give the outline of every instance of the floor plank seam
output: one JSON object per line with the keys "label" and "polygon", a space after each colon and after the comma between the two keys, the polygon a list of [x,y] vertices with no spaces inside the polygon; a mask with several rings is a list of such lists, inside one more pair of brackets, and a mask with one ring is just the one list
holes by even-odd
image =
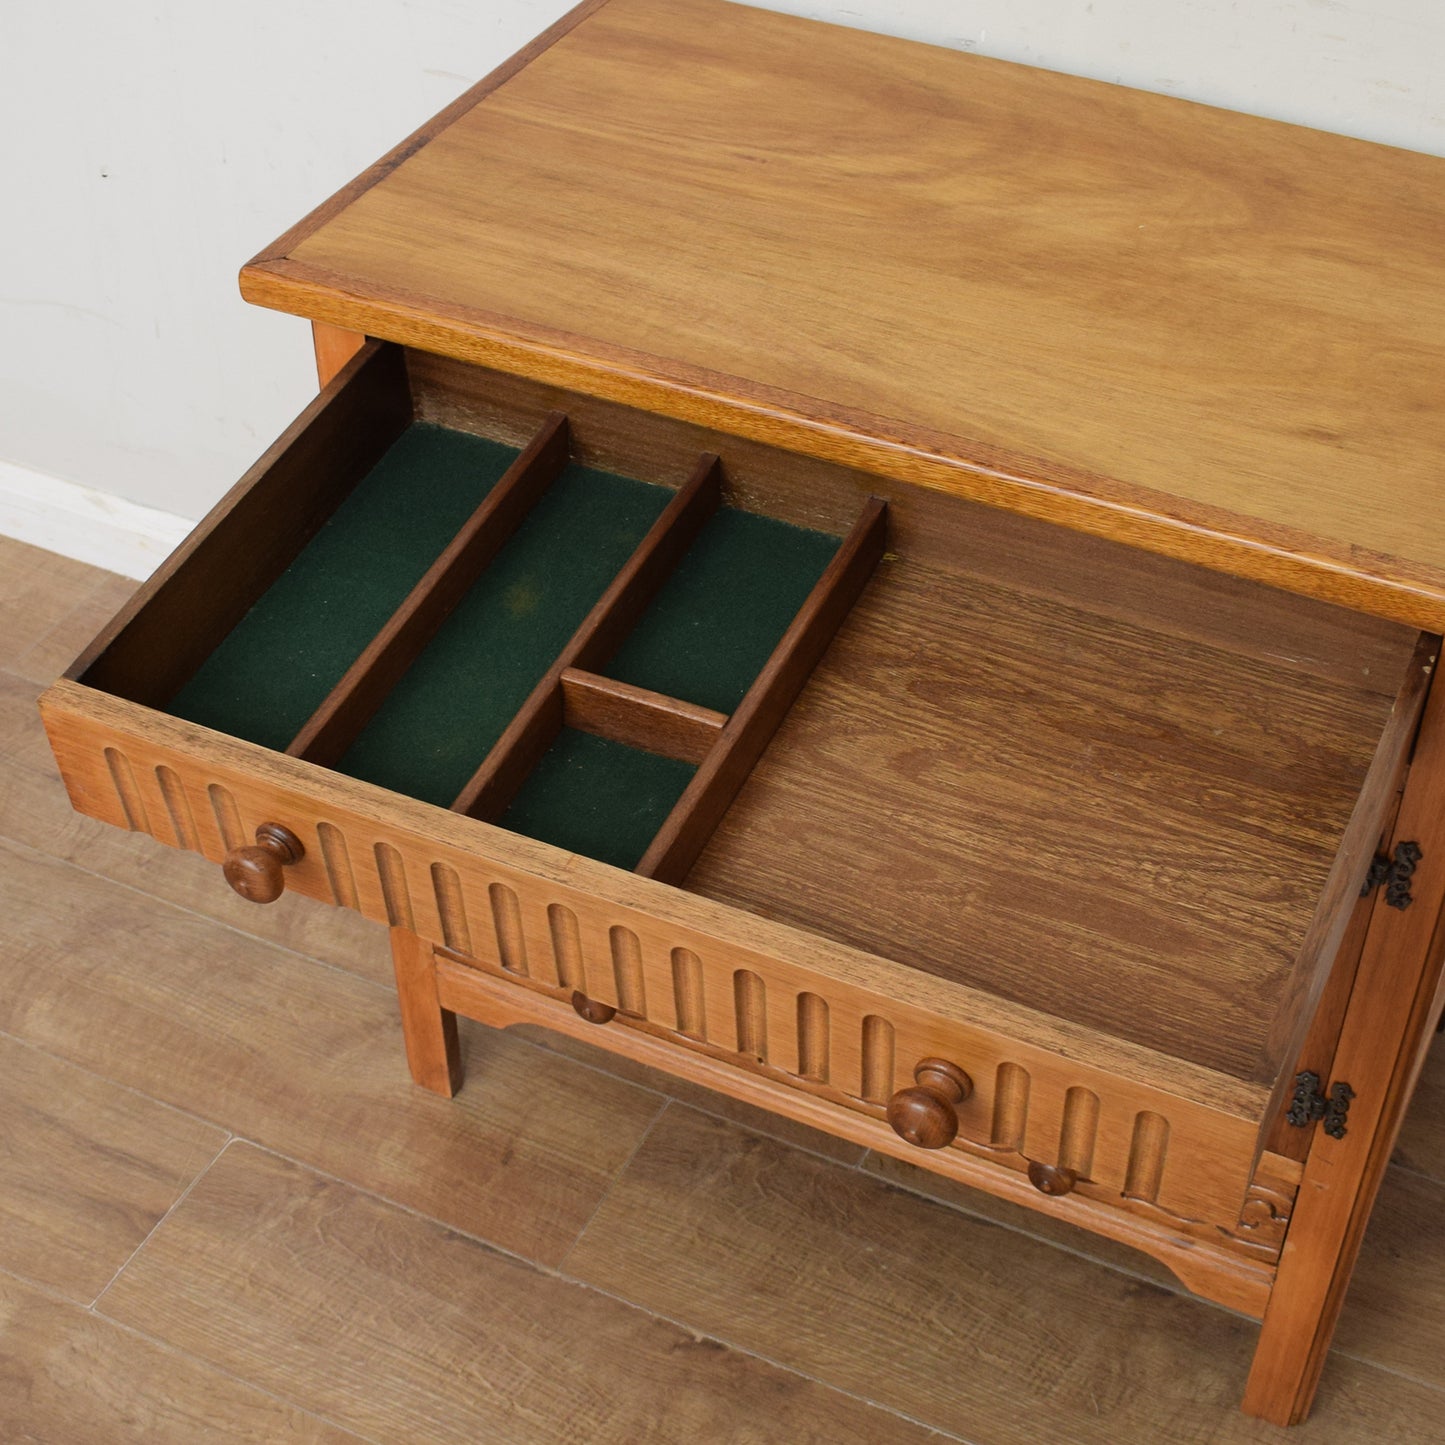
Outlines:
{"label": "floor plank seam", "polygon": [[[60,855],[47,852],[8,835],[3,835],[8,844],[36,857],[51,859],[84,875],[152,900],[184,916],[197,919],[239,937],[252,940],[276,951],[349,979],[355,979],[378,991],[394,994],[394,988],[387,983],[277,941],[263,934],[253,933],[233,923],[158,895],[136,885],[86,867]],[[705,1114],[769,1138],[778,1138],[757,1128],[741,1124],[725,1113],[712,1110],[691,1100],[683,1100],[649,1085],[623,1079],[632,1086]],[[951,1209],[968,1217],[983,1219],[990,1224],[999,1222],[975,1215],[961,1206],[950,1204],[924,1192],[890,1180],[880,1180],[891,1186]],[[1126,1277],[1155,1285],[1172,1293],[1188,1293],[1182,1285],[1177,1287],[1105,1262],[1104,1267]],[[778,1140],[801,1153],[834,1164],[843,1163],[834,1156],[791,1141]],[[620,1078],[602,1065],[577,1058],[570,1054],[561,1054],[581,1067],[614,1079]],[[1429,1174],[1392,1160],[1390,1166],[1434,1183],[1445,1183]],[[1095,1263],[1104,1263],[1092,1256],[1078,1252],[1065,1245],[1056,1245],[1066,1252]],[[7,674],[23,682],[33,681],[15,673],[10,667],[0,666],[0,674]],[[870,1150],[866,1151],[862,1159],[845,1166],[867,1172],[864,1168]],[[1018,1227],[998,1224],[1030,1238],[1042,1238]],[[557,1052],[545,1044],[525,1039],[532,1047]],[[384,940],[378,940],[378,950],[385,948]],[[173,849],[179,854],[190,850]],[[1044,1240],[1052,1245],[1054,1240]],[[58,774],[55,780],[59,787]]]}
{"label": "floor plank seam", "polygon": [[0,1263],[0,1278],[8,1279],[35,1291],[58,1303],[71,1307],[84,1313],[91,1313],[90,1307],[82,1301],[65,1293],[54,1285],[34,1278]]}
{"label": "floor plank seam", "polygon": [[1389,1172],[1396,1171],[1410,1178],[1416,1179],[1434,1186],[1445,1188],[1445,1179],[1420,1168],[1407,1164],[1393,1156],[1387,1168],[1387,1178]]}
{"label": "floor plank seam", "polygon": [[98,1309],[101,1300],[166,1222],[180,1207],[235,1141],[235,1136],[227,1130],[227,1136],[214,1156],[196,1174],[156,1222],[87,1307],[91,1313],[101,1313]]}
{"label": "floor plank seam", "polygon": [[366,1198],[402,1212],[415,1219],[438,1228],[522,1265],[562,1279],[566,1279],[555,1266],[548,1265],[508,1247],[386,1194],[368,1185],[335,1173],[255,1139],[236,1134],[229,1143],[248,1145],[267,1155],[352,1191]]}
{"label": "floor plank seam", "polygon": [[613,1173],[591,1211],[558,1261],[556,1269],[559,1276],[566,1277],[566,1267],[573,1253],[615,1190],[618,1184],[653,1134],[659,1122],[675,1102],[669,1097],[664,1096],[659,1106],[626,1158]]}
{"label": "floor plank seam", "polygon": [[677,1328],[696,1340],[715,1343],[742,1356],[756,1360],[784,1373],[818,1386],[830,1392],[930,1432],[951,1445],[979,1445],[976,1441],[946,1431],[937,1425],[902,1411],[745,1345],[738,1343],[719,1333],[692,1325],[681,1319],[640,1305],[624,1296],[573,1276],[559,1273],[559,1278],[599,1296]]}
{"label": "floor plank seam", "polygon": [[458,1020],[467,1036],[485,1039],[494,1036],[509,1035],[512,1043],[523,1045],[550,1058],[574,1064],[578,1067],[653,1096],[665,1102],[673,1098],[665,1090],[650,1084],[642,1083],[611,1071],[600,1064],[554,1048],[529,1036],[512,1033],[509,1028],[499,1028],[458,1015]]}
{"label": "floor plank seam", "polygon": [[185,1120],[205,1125],[228,1135],[232,1141],[237,1137],[226,1125],[212,1118],[174,1104],[148,1093],[134,1085],[123,1082],[64,1055],[58,1054],[33,1041],[0,1028],[0,1040],[14,1044],[36,1055],[66,1068],[73,1069],[87,1077],[121,1093],[134,1097]]}
{"label": "floor plank seam", "polygon": [[1408,1382],[1435,1395],[1445,1397],[1445,1385],[1425,1378],[1406,1369],[1383,1363],[1369,1356],[1335,1345],[1330,1352],[1330,1359],[1344,1359],[1379,1373]]}
{"label": "floor plank seam", "polygon": [[246,1144],[266,1154],[449,1233],[528,1268],[590,1294],[605,1298],[638,1314],[672,1326],[696,1340],[714,1342],[745,1357],[756,1360],[778,1370],[937,1434],[951,1445],[976,1445],[963,1437],[947,1433],[934,1424],[919,1420],[742,1345],[735,1344],[723,1337],[647,1307],[567,1273],[558,1266],[550,1266],[369,1188],[243,1136],[236,1136],[227,1144]]}
{"label": "floor plank seam", "polygon": [[[1194,1294],[1184,1284],[1171,1280],[1166,1282],[1148,1274],[1103,1259],[1055,1238],[969,1210],[966,1206],[942,1199],[920,1188],[873,1173],[865,1168],[866,1159],[851,1167],[875,1183],[942,1208],[973,1222],[991,1226],[1043,1245],[1134,1282],[1150,1286],[1163,1292],[1199,1302],[1230,1316],[1258,1326],[1259,1320]],[[1080,1226],[1071,1226],[1071,1230],[1084,1233]]]}
{"label": "floor plank seam", "polygon": [[[856,1169],[861,1166],[861,1160],[851,1163],[840,1158],[835,1154],[800,1143],[778,1133],[770,1132],[760,1124],[748,1124],[739,1121],[736,1116],[721,1109],[710,1108],[707,1103],[669,1095],[665,1095],[671,1102],[782,1146],[803,1156],[842,1168]],[[787,1122],[780,1115],[777,1122]]]}
{"label": "floor plank seam", "polygon": [[[763,1125],[742,1122],[733,1114],[713,1104],[713,1097],[720,1103],[730,1102],[725,1096],[712,1096],[707,1100],[679,1097],[660,1087],[639,1082],[623,1074],[614,1073],[602,1063],[586,1060],[571,1053],[555,1049],[551,1045],[523,1036],[519,1041],[590,1070],[612,1080],[655,1095],[669,1102],[780,1145],[807,1157],[844,1168],[860,1168],[862,1160],[851,1163],[841,1159],[836,1155],[769,1131]],[[506,1032],[474,1021],[462,1019],[463,1024],[491,1033]]]}
{"label": "floor plank seam", "polygon": [[[856,1393],[791,1365],[785,1364],[756,1349],[732,1343],[719,1334],[692,1326],[677,1318],[659,1313],[647,1306],[594,1284],[567,1272],[578,1252],[585,1253],[578,1248],[584,1238],[588,1238],[592,1229],[598,1226],[599,1215],[609,1199],[618,1196],[620,1182],[634,1166],[638,1156],[655,1131],[671,1104],[677,1104],[685,1110],[689,1110],[756,1138],[765,1139],[770,1143],[791,1152],[796,1151],[799,1156],[819,1160],[830,1165],[856,1170],[875,1183],[906,1196],[911,1196],[945,1208],[962,1217],[959,1223],[966,1228],[971,1225],[992,1225],[1052,1250],[1058,1250],[1066,1256],[1071,1255],[1091,1268],[1104,1269],[1121,1279],[1151,1286],[1156,1291],[1193,1302],[1208,1304],[1226,1314],[1243,1320],[1249,1317],[1209,1301],[1202,1300],[1172,1278],[1161,1278],[1139,1273],[1129,1267],[1127,1263],[1120,1264],[1085,1253],[1081,1247],[1094,1239],[1091,1235],[1078,1234],[1079,1245],[1049,1237],[1041,1233],[1035,1233],[1032,1224],[1050,1221],[1058,1217],[1050,1213],[1025,1211],[1022,1222],[1012,1223],[990,1217],[986,1214],[976,1213],[965,1203],[958,1203],[927,1192],[926,1187],[892,1179],[881,1173],[874,1173],[868,1168],[873,1150],[865,1150],[861,1157],[853,1160],[800,1144],[793,1143],[786,1135],[769,1131],[767,1122],[751,1124],[740,1122],[722,1110],[721,1105],[728,1101],[716,1100],[718,1108],[711,1108],[706,1104],[675,1096],[664,1086],[674,1081],[665,1078],[663,1087],[635,1081],[611,1070],[608,1066],[612,1060],[611,1056],[598,1051],[599,1062],[589,1062],[552,1048],[549,1041],[540,1041],[524,1037],[518,1038],[514,1030],[512,1043],[525,1043],[532,1051],[544,1051],[550,1056],[592,1071],[611,1081],[622,1083],[628,1088],[651,1094],[658,1101],[656,1110],[642,1130],[641,1136],[625,1159],[614,1168],[601,1175],[601,1196],[560,1256],[559,1263],[555,1266],[544,1264],[512,1249],[506,1248],[482,1236],[460,1228],[417,1207],[400,1202],[368,1186],[329,1172],[279,1150],[237,1134],[216,1118],[203,1115],[153,1097],[144,1089],[157,1081],[156,1076],[146,1076],[139,1086],[119,1082],[83,1064],[77,1063],[71,1058],[52,1053],[44,1046],[0,1030],[0,1038],[14,1042],[31,1051],[33,1055],[54,1061],[63,1067],[79,1069],[83,1075],[104,1083],[109,1087],[165,1109],[172,1115],[206,1125],[225,1135],[211,1160],[198,1169],[193,1178],[173,1201],[100,1292],[88,1306],[82,1301],[67,1297],[52,1286],[41,1284],[0,1265],[0,1276],[14,1280],[70,1309],[88,1313],[104,1323],[107,1328],[114,1328],[147,1344],[177,1361],[190,1361],[219,1378],[229,1380],[296,1412],[298,1416],[330,1426],[349,1439],[370,1441],[370,1445],[380,1445],[356,1429],[336,1424],[327,1417],[294,1402],[230,1370],[225,1369],[200,1356],[192,1354],[187,1350],[171,1344],[165,1339],[148,1334],[144,1331],[105,1314],[100,1307],[104,1298],[113,1288],[157,1235],[162,1226],[176,1213],[234,1143],[246,1144],[265,1154],[286,1162],[319,1178],[330,1180],[361,1198],[368,1198],[385,1207],[398,1210],[420,1222],[430,1224],[450,1235],[480,1247],[495,1255],[537,1271],[545,1277],[550,1276],[560,1282],[584,1291],[588,1295],[608,1300],[639,1317],[652,1320],[678,1330],[690,1338],[699,1341],[710,1341],[742,1358],[753,1360],[801,1381],[807,1381],[829,1393],[884,1412],[891,1417],[925,1430],[927,1440],[945,1442],[949,1445],[980,1445],[974,1436],[965,1441],[962,1436],[904,1414],[896,1408],[881,1404],[867,1395]],[[74,861],[17,839],[7,839],[8,844],[24,854],[56,862],[74,870],[79,876],[96,880],[104,886],[117,886],[171,909],[180,917],[199,920],[202,928],[210,924],[244,940],[250,939],[280,955],[287,955],[302,962],[315,964],[345,978],[359,980],[385,992],[389,999],[394,1000],[394,991],[389,981],[383,978],[374,978],[354,971],[345,964],[332,962],[302,949],[279,942],[262,934],[252,932],[242,924],[232,923],[206,912],[209,896],[203,888],[197,888],[197,894],[206,900],[199,906],[191,906],[160,896],[143,885],[138,885],[87,867]],[[72,623],[85,607],[101,594],[109,575],[97,569],[101,578],[64,617],[50,625],[39,639],[30,643],[17,659],[0,666],[0,675],[12,678],[28,686],[44,687],[43,682],[15,669],[25,666],[30,658],[41,658],[44,650],[52,638],[59,637],[68,623]],[[1380,1363],[1364,1354],[1335,1347],[1330,1353],[1336,1358],[1349,1360],[1352,1365],[1368,1371],[1378,1371],[1380,1375],[1397,1380],[1428,1392],[1430,1398],[1438,1399],[1445,1391],[1445,1381],[1434,1383],[1413,1373],[1409,1369]],[[1445,1180],[1426,1170],[1393,1159],[1388,1162],[1388,1171],[1398,1170],[1402,1177],[1421,1181],[1435,1187],[1445,1187]],[[11,753],[8,746],[0,745],[0,754],[15,757],[17,774],[22,769],[26,779],[42,777],[53,783],[57,790],[62,790],[58,776],[35,767],[29,761],[22,761],[22,753]],[[30,706],[30,717],[28,725],[22,717],[18,727],[12,731],[11,737],[0,741],[12,747],[21,742],[29,743],[29,735],[36,730],[33,702]],[[112,853],[104,846],[112,841],[108,835],[113,831],[105,828],[106,837],[89,841],[82,836],[80,851],[108,860]],[[342,948],[335,951],[339,957],[366,959],[369,955],[361,949]],[[131,856],[123,847],[129,840],[116,837],[114,852],[119,859]],[[837,1370],[837,1362],[815,1361],[807,1362],[825,1371]],[[475,1035],[476,1042],[487,1045],[493,1034],[503,1032],[487,1028],[484,1035]],[[146,872],[145,877],[157,876],[163,878],[168,876],[168,867],[157,866],[152,872]],[[217,879],[220,901],[227,901],[228,896]],[[8,826],[4,819],[0,817],[0,837],[4,837]],[[378,1062],[384,1062],[387,1056],[383,1050],[377,1049],[375,1055]],[[203,1107],[210,1101],[208,1096],[203,1095],[196,1101]],[[47,823],[42,834],[54,834],[55,828]],[[178,861],[175,866],[176,876],[183,876],[183,870]],[[158,855],[159,863],[169,865],[170,861],[163,855]],[[385,952],[385,942],[383,937],[378,950],[379,956]],[[684,1313],[690,1313],[696,1305],[684,1305]],[[170,851],[179,855],[190,850],[172,849]],[[202,1149],[211,1146],[211,1140],[203,1141]],[[258,922],[268,916],[264,913],[257,915]],[[253,1369],[255,1364],[245,1364],[242,1368]],[[220,940],[218,946],[225,949],[225,940]],[[988,1247],[986,1234],[983,1238],[984,1248]],[[367,939],[362,942],[369,948],[371,940]],[[620,1288],[634,1287],[625,1282]],[[380,932],[380,925],[369,925]],[[35,752],[35,747],[28,747],[27,752]],[[424,1127],[436,1127],[429,1121]],[[111,1258],[117,1251],[107,1251]],[[366,1007],[364,999],[360,1006]],[[307,1148],[315,1147],[314,1143]]]}
{"label": "floor plank seam", "polygon": [[[601,1065],[550,1049],[548,1045],[524,1037],[513,1041],[535,1050],[566,1059],[580,1067],[659,1098],[664,1101],[643,1135],[644,1142],[670,1103],[694,1111],[750,1134],[779,1144],[783,1147],[835,1167],[851,1169],[881,1185],[946,1209],[968,1220],[993,1226],[1042,1244],[1128,1279],[1189,1299],[1200,1299],[1181,1284],[1162,1281],[1155,1277],[1104,1260],[1051,1237],[971,1211],[965,1206],[942,1199],[921,1189],[870,1172],[864,1167],[874,1151],[868,1150],[857,1162],[847,1163],[830,1154],[784,1139],[757,1126],[742,1123],[726,1112],[713,1110],[691,1099],[681,1099],[654,1087],[613,1073]],[[215,1118],[180,1107],[93,1069],[68,1057],[57,1054],[19,1035],[0,1029],[0,1038],[67,1067],[74,1068],[91,1078],[164,1109],[180,1117],[227,1131],[230,1142],[248,1143],[271,1154],[363,1191],[372,1197],[407,1210],[424,1219],[430,1218],[448,1228],[457,1228],[360,1184],[330,1174],[308,1161],[291,1156],[264,1143],[236,1133]],[[1426,1172],[1392,1161],[1389,1169],[1445,1188],[1445,1182]],[[294,957],[301,958],[349,978],[362,977],[336,965],[329,965],[308,955],[269,944]],[[1257,1324],[1251,1317],[1211,1301],[1201,1301],[1229,1315]],[[481,1236],[457,1229],[458,1233],[493,1248],[502,1248]],[[595,1214],[595,1210],[564,1256],[563,1264],[585,1232]],[[637,1153],[635,1149],[613,1178],[620,1177]],[[489,1033],[504,1033],[477,1023],[476,1028]],[[377,988],[389,993],[395,993],[384,984],[376,984]],[[91,875],[109,881],[104,875]],[[516,1258],[525,1260],[527,1256],[517,1255]],[[206,920],[206,915],[193,915]],[[88,874],[90,870],[78,869]],[[24,849],[29,845],[19,844]]]}
{"label": "floor plank seam", "polygon": [[[670,1093],[664,1088],[641,1082],[608,1069],[604,1063],[590,1061],[527,1036],[523,1036],[516,1041],[545,1052],[550,1056],[566,1060],[609,1079],[652,1094],[666,1101],[778,1144],[807,1157],[844,1168],[858,1168],[862,1160],[851,1164],[836,1155],[769,1131],[761,1124],[742,1123],[735,1115],[715,1106],[711,1098],[704,1100],[680,1097]],[[460,1021],[470,1029],[484,1030],[484,1034],[507,1032],[464,1018]],[[723,1096],[716,1096],[719,1103],[730,1102]]]}
{"label": "floor plank seam", "polygon": [[54,1288],[0,1265],[0,1277],[8,1278],[64,1306],[94,1317],[109,1327],[152,1346],[168,1356],[194,1364],[220,1377],[254,1392],[310,1420],[314,1420],[366,1445],[389,1445],[389,1443],[366,1436],[267,1388],[194,1354],[72,1298]]}

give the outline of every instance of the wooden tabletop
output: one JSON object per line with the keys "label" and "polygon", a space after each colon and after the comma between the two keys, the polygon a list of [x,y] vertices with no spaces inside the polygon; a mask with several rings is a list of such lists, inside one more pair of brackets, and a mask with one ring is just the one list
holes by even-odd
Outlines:
{"label": "wooden tabletop", "polygon": [[1124,89],[712,0],[590,0],[243,269],[247,298],[336,325],[533,376],[981,500],[1432,629],[1445,631],[1445,161]]}

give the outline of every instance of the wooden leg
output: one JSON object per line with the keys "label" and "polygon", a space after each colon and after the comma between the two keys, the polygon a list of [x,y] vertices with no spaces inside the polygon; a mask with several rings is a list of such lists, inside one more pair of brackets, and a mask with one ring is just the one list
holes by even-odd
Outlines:
{"label": "wooden leg", "polygon": [[312,322],[313,340],[319,385],[324,388],[365,343],[366,336],[319,322]]}
{"label": "wooden leg", "polygon": [[1312,1178],[1307,1168],[1263,1322],[1243,1402],[1244,1411],[1280,1426],[1301,1423],[1309,1413],[1389,1153],[1388,1147],[1366,1167],[1363,1179],[1320,1179],[1319,1174],[1354,1173],[1336,1164]]}
{"label": "wooden leg", "polygon": [[463,1080],[456,1016],[438,1004],[434,955],[430,943],[406,929],[393,927],[390,932],[402,1027],[408,1063],[415,1083],[446,1097],[453,1097]]}
{"label": "wooden leg", "polygon": [[1435,686],[1429,699],[1391,842],[1417,840],[1428,863],[1414,874],[1412,901],[1406,910],[1389,907],[1381,889],[1374,902],[1357,973],[1333,1057],[1315,1063],[1327,1093],[1334,1084],[1347,1083],[1353,1091],[1342,1137],[1331,1137],[1316,1123],[1245,1394],[1244,1410],[1278,1425],[1298,1424],[1309,1411],[1373,1205],[1433,1034],[1442,989],[1442,908],[1445,904],[1445,688]]}

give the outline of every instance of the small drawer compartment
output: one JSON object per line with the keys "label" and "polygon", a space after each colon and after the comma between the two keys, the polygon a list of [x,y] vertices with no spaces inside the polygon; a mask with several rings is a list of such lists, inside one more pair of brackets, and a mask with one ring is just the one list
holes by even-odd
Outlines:
{"label": "small drawer compartment", "polygon": [[435,426],[408,426],[336,507],[322,525],[166,705],[172,714],[283,752],[515,459],[516,448]]}

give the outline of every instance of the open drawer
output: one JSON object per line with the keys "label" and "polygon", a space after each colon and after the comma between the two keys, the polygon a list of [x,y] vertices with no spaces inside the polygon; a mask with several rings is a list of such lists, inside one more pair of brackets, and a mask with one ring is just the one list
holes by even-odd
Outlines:
{"label": "open drawer", "polygon": [[1150,1249],[1206,1295],[1259,1312],[1302,1168],[1285,1120],[1295,1073],[1331,1052],[1359,943],[1360,889],[1394,815],[1436,648],[1413,631],[925,491],[423,353],[369,344],[41,703],[52,743],[76,808],[225,863],[234,885],[263,901],[283,885],[425,939],[443,1009],[585,1030],[607,1043],[905,1157],[927,1147],[931,1167]]}

